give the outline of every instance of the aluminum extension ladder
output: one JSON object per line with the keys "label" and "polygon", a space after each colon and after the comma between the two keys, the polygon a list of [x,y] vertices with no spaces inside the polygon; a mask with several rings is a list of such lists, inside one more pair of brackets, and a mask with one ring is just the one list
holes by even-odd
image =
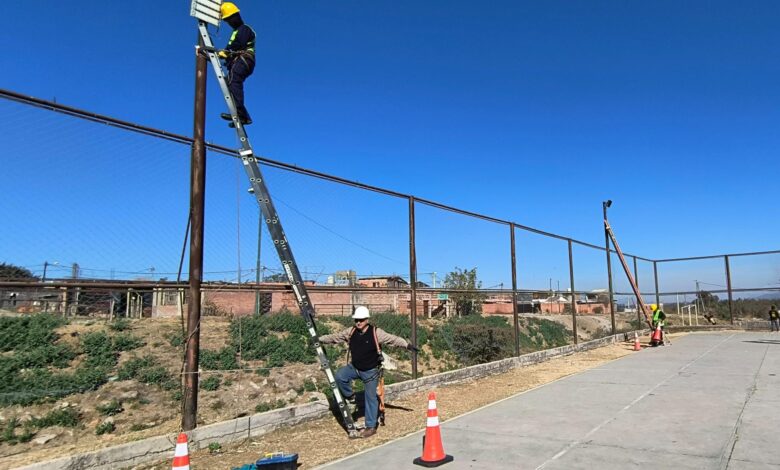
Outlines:
{"label": "aluminum extension ladder", "polygon": [[202,51],[206,53],[215,72],[223,95],[231,116],[236,133],[241,145],[239,152],[245,170],[248,176],[275,247],[304,319],[322,369],[325,373],[334,396],[346,430],[351,438],[358,438],[359,434],[346,402],[339,390],[328,358],[320,342],[314,321],[315,311],[294,258],[291,247],[287,241],[283,228],[258,165],[258,160],[255,156],[244,127],[238,116],[234,100],[228,89],[222,67],[205,22],[199,21],[199,31],[203,46]]}

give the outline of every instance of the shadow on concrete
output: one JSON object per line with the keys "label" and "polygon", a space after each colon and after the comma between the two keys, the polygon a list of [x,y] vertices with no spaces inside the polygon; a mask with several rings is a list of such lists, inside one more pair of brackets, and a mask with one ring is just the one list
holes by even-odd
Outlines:
{"label": "shadow on concrete", "polygon": [[775,344],[780,345],[780,339],[776,340],[771,340],[768,339],[764,340],[756,340],[742,341],[747,343],[768,344]]}

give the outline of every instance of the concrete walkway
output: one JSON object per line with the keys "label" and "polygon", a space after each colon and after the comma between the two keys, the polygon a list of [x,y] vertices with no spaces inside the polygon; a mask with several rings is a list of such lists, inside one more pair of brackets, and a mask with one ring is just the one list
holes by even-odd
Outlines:
{"label": "concrete walkway", "polygon": [[[446,469],[620,469],[631,468],[698,469],[780,469],[780,334],[762,333],[723,332],[707,334],[693,334],[677,338],[671,346],[650,348],[604,365],[518,395],[441,424],[444,450],[456,459],[440,468]],[[420,469],[411,460],[421,455],[421,432],[322,467],[341,470],[392,469]]]}

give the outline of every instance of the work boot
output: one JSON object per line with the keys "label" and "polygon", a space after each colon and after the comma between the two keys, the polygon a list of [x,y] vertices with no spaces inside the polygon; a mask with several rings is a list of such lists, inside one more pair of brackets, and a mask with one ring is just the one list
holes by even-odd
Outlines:
{"label": "work boot", "polygon": [[362,431],[361,436],[363,438],[368,438],[376,434],[377,432],[376,428],[367,428]]}
{"label": "work boot", "polygon": [[[248,119],[241,119],[241,122],[244,126],[252,124],[253,121],[251,119],[247,118]],[[232,121],[232,117],[231,120],[231,122],[227,125],[232,128],[235,127],[235,123]]]}

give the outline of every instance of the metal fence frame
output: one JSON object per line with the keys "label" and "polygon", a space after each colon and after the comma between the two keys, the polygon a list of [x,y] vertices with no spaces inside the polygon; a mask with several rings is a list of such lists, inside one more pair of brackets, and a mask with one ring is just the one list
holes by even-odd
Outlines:
{"label": "metal fence frame", "polygon": [[[576,296],[587,292],[575,290],[574,259],[572,252],[574,244],[606,252],[605,275],[610,286],[613,277],[608,265],[610,257],[614,250],[565,236],[541,230],[511,221],[461,209],[438,202],[391,190],[358,182],[262,157],[256,157],[259,163],[284,170],[401,199],[408,200],[409,240],[409,287],[405,289],[377,289],[382,292],[393,291],[409,291],[411,302],[412,341],[416,343],[417,329],[417,315],[416,308],[418,292],[442,292],[448,289],[421,288],[417,284],[416,247],[415,240],[415,209],[419,204],[508,227],[510,231],[508,256],[512,279],[512,289],[483,289],[459,292],[497,293],[511,295],[515,354],[520,355],[518,295],[547,291],[522,289],[518,287],[515,231],[519,230],[566,242],[568,250],[570,288],[572,309],[573,341],[577,344],[577,319]],[[0,88],[0,98],[70,116],[190,146],[195,142],[190,137],[126,121],[6,90]],[[728,294],[730,321],[734,322],[732,304],[734,292],[765,290],[780,291],[780,288],[732,288],[729,259],[736,257],[775,254],[780,254],[780,250],[725,254],[682,258],[652,259],[628,253],[624,255],[633,259],[634,277],[638,276],[637,259],[653,263],[655,302],[660,303],[661,296],[679,293],[692,294],[696,292],[660,292],[658,285],[658,264],[694,260],[723,258],[727,290],[710,291]],[[178,289],[186,289],[188,284],[179,282],[111,282],[74,279],[51,282],[28,282],[0,281],[0,288],[35,288],[50,287],[136,289],[168,287]],[[206,144],[207,150],[234,158],[240,158],[237,150],[214,144]],[[632,295],[626,292],[613,292],[610,287],[612,334],[616,333],[615,323],[614,299],[616,295]],[[311,291],[339,291],[344,289],[337,287],[312,286]],[[234,286],[222,285],[221,290],[252,289],[244,285]],[[417,378],[417,363],[413,361],[413,375]],[[372,288],[361,288],[361,291],[369,292]],[[641,321],[637,311],[637,319]]]}

